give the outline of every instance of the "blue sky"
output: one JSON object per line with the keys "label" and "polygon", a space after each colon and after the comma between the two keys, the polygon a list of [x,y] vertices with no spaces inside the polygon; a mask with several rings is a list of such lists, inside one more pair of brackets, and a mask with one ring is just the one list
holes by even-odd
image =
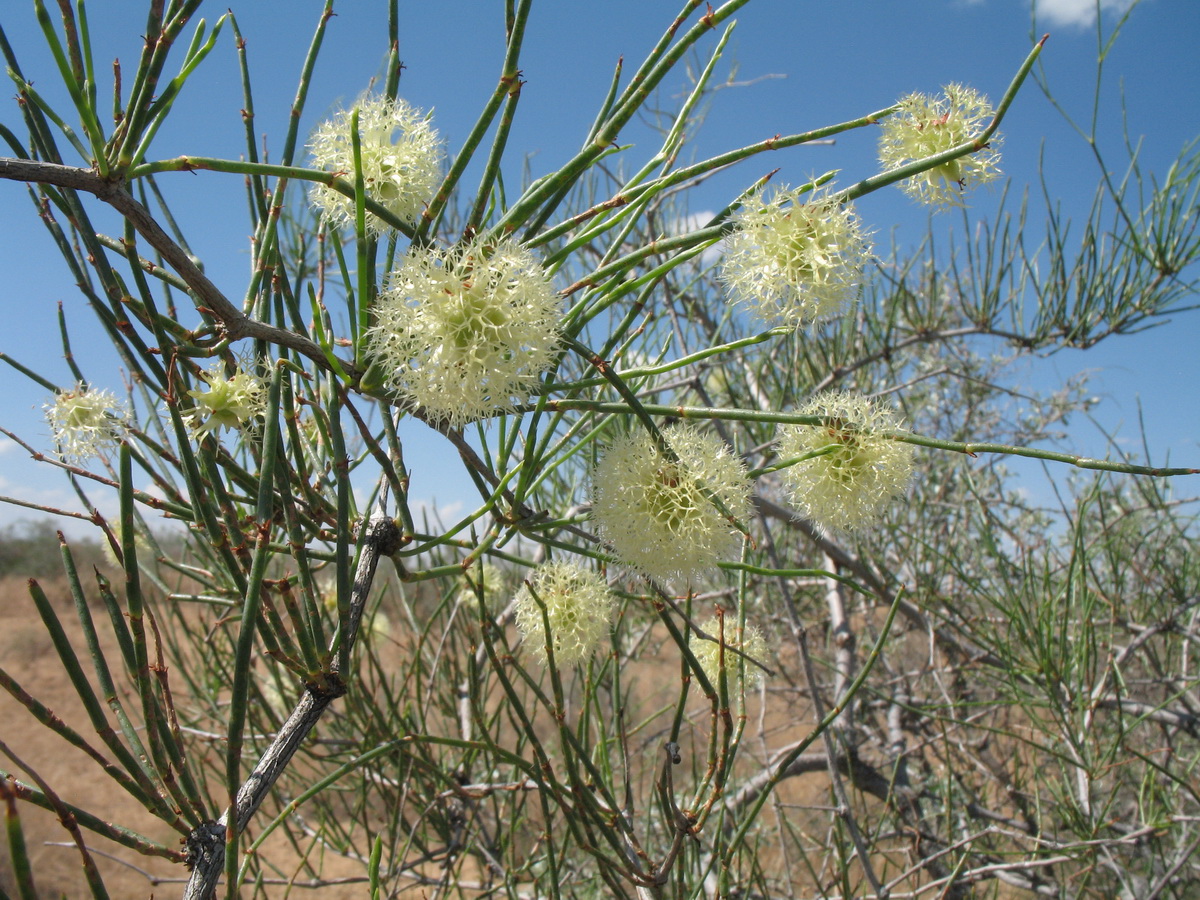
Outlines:
{"label": "blue sky", "polygon": [[[725,58],[745,85],[715,94],[705,127],[691,146],[698,158],[782,133],[804,130],[881,109],[903,94],[959,80],[997,99],[1031,45],[1031,14],[1026,0],[843,0],[755,0],[742,10]],[[521,63],[525,84],[510,147],[513,178],[526,154],[535,176],[568,159],[583,139],[620,55],[630,72],[679,9],[680,0],[609,0],[603,3],[536,2]],[[1030,376],[1042,390],[1086,367],[1094,373],[1092,392],[1106,399],[1098,414],[1101,423],[1137,448],[1140,403],[1155,461],[1200,467],[1199,312],[1140,335],[1118,338],[1086,354],[1064,353],[1035,367]],[[1190,0],[1147,0],[1134,10],[1108,62],[1100,109],[1103,143],[1114,165],[1121,164],[1121,93],[1128,105],[1127,131],[1142,143],[1143,168],[1163,173],[1185,142],[1200,132],[1200,4]],[[93,383],[119,391],[122,383],[111,355],[94,336],[93,322],[20,185],[0,181],[0,307],[7,312],[0,348],[63,385],[70,381],[57,336],[55,303],[64,302],[80,364]],[[489,0],[442,0],[436,3],[401,3],[402,97],[428,110],[453,152],[494,86],[503,52],[502,3]],[[274,153],[282,142],[300,65],[323,4],[317,0],[238,3],[232,4],[247,44],[258,115],[255,127]],[[1028,84],[1004,122],[1003,169],[1017,187],[1036,183],[1039,154],[1045,154],[1050,189],[1076,220],[1085,215],[1099,173],[1085,148],[1033,84]],[[234,299],[243,295],[248,259],[243,182],[237,177],[202,173],[160,176],[181,227],[213,279]],[[242,154],[241,88],[230,31],[191,81],[149,157],[197,155],[237,158]],[[386,52],[385,3],[345,0],[331,23],[302,123],[304,131],[367,88]],[[1092,108],[1096,50],[1094,0],[1042,2],[1036,33],[1051,32],[1042,60],[1051,84],[1070,112],[1086,122]],[[843,185],[875,170],[875,136],[866,129],[827,147],[798,148],[756,159],[708,183],[690,200],[693,210],[713,209],[776,166],[779,181],[797,185],[811,174],[838,167]],[[118,57],[131,72],[140,50],[144,2],[109,0],[92,4],[93,45],[99,65]],[[69,489],[57,472],[30,462],[22,449],[0,437],[0,493],[51,504],[72,504]],[[7,3],[0,19],[29,79],[66,113],[31,7]],[[51,447],[41,413],[44,392],[5,366],[0,369],[0,422],[44,451]],[[893,188],[860,200],[859,213],[885,245],[893,230],[901,246],[911,246],[924,233],[925,215]],[[1105,438],[1093,428],[1077,428],[1073,436],[1078,453],[1104,455]],[[1000,192],[978,191],[971,197],[971,221],[986,220]],[[414,469],[435,470],[442,445],[411,448]],[[430,478],[425,497],[447,505],[468,498]],[[11,91],[0,105],[0,122],[22,132]],[[1107,30],[1127,3],[1102,0],[1102,23]],[[0,525],[29,514],[0,503]],[[951,214],[933,220],[941,233],[962,224]],[[201,9],[212,23],[227,7],[222,2]],[[116,229],[111,217],[97,215],[101,227]]]}

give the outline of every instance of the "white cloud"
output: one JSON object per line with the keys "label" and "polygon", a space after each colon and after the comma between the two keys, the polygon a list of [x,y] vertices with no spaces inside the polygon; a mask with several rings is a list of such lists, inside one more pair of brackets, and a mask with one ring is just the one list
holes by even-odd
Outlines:
{"label": "white cloud", "polygon": [[[692,213],[672,219],[667,222],[667,232],[673,236],[682,235],[703,228],[709,224],[715,215],[710,209],[695,213]],[[723,242],[719,242],[703,250],[699,258],[700,264],[705,267],[713,265],[720,257],[723,251]]]}
{"label": "white cloud", "polygon": [[459,500],[447,502],[440,502],[435,498],[409,501],[409,510],[415,526],[419,529],[423,528],[426,521],[435,528],[442,527],[448,527],[456,521],[463,513],[466,508],[465,503]]}
{"label": "white cloud", "polygon": [[711,221],[715,214],[712,210],[706,210],[696,213],[692,213],[672,219],[668,223],[668,228],[672,234],[683,234],[704,227]]}
{"label": "white cloud", "polygon": [[[1093,25],[1096,18],[1097,0],[1034,0],[1039,20],[1048,25],[1085,27]],[[1121,14],[1128,10],[1136,0],[1099,0],[1099,7],[1103,12]]]}

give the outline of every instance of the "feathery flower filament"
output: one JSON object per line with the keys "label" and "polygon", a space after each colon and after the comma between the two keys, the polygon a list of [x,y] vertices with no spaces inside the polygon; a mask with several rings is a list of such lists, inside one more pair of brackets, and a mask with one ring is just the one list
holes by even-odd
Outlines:
{"label": "feathery flower filament", "polygon": [[[883,120],[878,157],[886,172],[912,162],[934,156],[971,141],[985,129],[995,113],[986,97],[973,89],[957,84],[944,86],[944,95],[938,99],[917,92],[898,100],[899,110]],[[988,143],[975,152],[960,156],[904,180],[900,186],[909,196],[928,205],[947,207],[962,206],[962,195],[968,187],[989,182],[999,176],[999,137],[994,135]]]}
{"label": "feathery flower filament", "polygon": [[730,299],[749,308],[756,317],[768,324],[796,327],[837,311],[856,295],[864,267],[871,257],[871,246],[852,207],[827,197],[812,197],[801,203],[803,191],[780,189],[767,201],[760,194],[750,198],[734,217],[735,229],[729,237],[720,276],[729,291]]}
{"label": "feathery flower filament", "polygon": [[66,461],[82,462],[91,457],[105,454],[114,449],[124,436],[129,416],[128,409],[108,390],[86,387],[81,383],[69,390],[58,393],[51,403],[44,405],[45,414],[60,456]]}
{"label": "feathery flower filament", "polygon": [[459,592],[459,602],[473,610],[477,610],[482,602],[483,612],[494,609],[505,587],[505,578],[503,570],[492,562],[483,562],[463,572],[464,585]]}
{"label": "feathery flower filament", "polygon": [[239,369],[231,376],[226,376],[222,365],[218,363],[201,375],[208,390],[191,390],[186,393],[196,401],[196,406],[185,415],[185,419],[197,440],[208,433],[219,434],[221,429],[237,430],[256,417],[265,414],[266,400],[266,390],[261,378],[247,371]]}
{"label": "feathery flower filament", "polygon": [[804,415],[821,416],[828,420],[822,425],[783,425],[779,431],[779,450],[781,458],[802,460],[781,471],[781,478],[798,510],[827,532],[855,533],[881,516],[888,502],[907,488],[913,469],[913,446],[895,439],[887,433],[897,430],[899,423],[893,411],[862,396],[828,391],[815,397],[799,411]]}
{"label": "feathery flower filament", "polygon": [[705,675],[716,690],[718,686],[721,669],[725,671],[731,696],[736,694],[741,686],[751,690],[763,680],[763,672],[757,665],[741,657],[740,653],[754,660],[765,659],[767,647],[762,633],[756,626],[747,624],[740,634],[735,619],[728,618],[720,619],[715,616],[707,620],[702,627],[704,632],[724,642],[705,640],[692,641],[691,649]]}
{"label": "feathery flower filament", "polygon": [[[548,644],[552,649],[556,666],[560,668],[572,667],[588,659],[607,632],[615,605],[615,598],[601,574],[571,562],[557,560],[541,566],[518,592],[515,599],[515,616],[517,627],[537,658],[543,661],[548,659]],[[548,622],[550,630],[549,638],[545,630]]]}
{"label": "feathery flower filament", "polygon": [[542,267],[527,249],[509,240],[489,245],[477,240],[452,249],[412,248],[380,294],[375,309],[376,323],[368,333],[372,354],[386,372],[389,387],[424,410],[431,419],[456,427],[489,415],[507,412],[527,400],[536,389],[542,373],[552,365],[556,356],[561,303]]}
{"label": "feathery flower filament", "polygon": [[599,530],[625,565],[655,579],[693,578],[736,553],[740,535],[714,501],[718,501],[735,520],[748,516],[750,487],[745,468],[718,437],[686,425],[672,425],[662,430],[662,437],[678,459],[669,460],[646,432],[639,430],[617,439],[603,455],[593,475],[593,517]]}
{"label": "feathery flower filament", "polygon": [[[359,158],[366,197],[381,204],[402,220],[412,222],[418,218],[440,183],[443,152],[438,134],[421,111],[399,99],[392,101],[377,97],[361,99],[356,106],[360,139]],[[308,144],[316,167],[353,181],[355,177],[355,163],[351,138],[352,110],[341,112],[317,127]],[[319,182],[310,189],[310,199],[336,227],[353,226],[355,219],[354,200]],[[388,224],[368,212],[366,221],[368,232],[378,235],[388,232]]]}

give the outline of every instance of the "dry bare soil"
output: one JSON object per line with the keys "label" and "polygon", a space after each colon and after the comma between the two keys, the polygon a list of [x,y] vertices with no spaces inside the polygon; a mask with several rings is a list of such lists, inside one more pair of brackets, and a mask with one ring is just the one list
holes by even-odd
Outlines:
{"label": "dry bare soil", "polygon": [[[125,826],[171,847],[179,837],[103,774],[93,760],[42,725],[7,692],[0,689],[0,740],[68,803],[103,814],[108,821]],[[0,665],[30,694],[95,744],[99,743],[31,599],[25,579],[5,578],[0,579]],[[55,814],[25,802],[16,805],[40,898],[91,898],[78,851]],[[125,900],[178,897],[188,873],[183,866],[162,858],[142,856],[84,830],[83,836],[102,874],[110,897]],[[66,585],[58,581],[40,582],[53,604],[69,640],[81,653],[86,654],[82,632]],[[7,840],[0,840],[0,887],[11,896],[18,897]],[[357,880],[354,884],[326,886],[319,891],[320,900],[347,900],[364,896],[365,886]],[[114,637],[99,619],[102,611],[92,606],[103,651],[110,662],[118,657]],[[324,876],[362,875],[361,865],[337,859],[326,863]],[[25,782],[33,780],[9,759],[0,756],[0,765]]]}

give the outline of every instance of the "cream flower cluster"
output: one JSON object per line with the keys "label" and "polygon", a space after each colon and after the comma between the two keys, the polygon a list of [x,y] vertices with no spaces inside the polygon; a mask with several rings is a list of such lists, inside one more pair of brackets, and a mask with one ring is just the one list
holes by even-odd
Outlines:
{"label": "cream flower cluster", "polygon": [[[981,133],[995,113],[985,96],[971,88],[956,83],[943,87],[944,95],[938,98],[919,93],[910,94],[898,101],[900,109],[883,120],[878,158],[886,171],[941,153],[972,140]],[[961,196],[967,188],[993,180],[999,176],[999,136],[993,136],[987,145],[972,153],[958,157],[905,180],[901,187],[908,195],[925,204],[937,206],[962,206]]]}
{"label": "cream flower cluster", "polygon": [[779,431],[779,454],[782,459],[810,456],[780,472],[794,505],[808,518],[828,532],[852,533],[880,517],[887,503],[907,488],[913,469],[913,446],[888,436],[900,426],[894,411],[858,394],[827,392],[818,395],[797,412],[804,415],[825,417],[828,421],[821,425],[782,425]]}
{"label": "cream flower cluster", "polygon": [[491,245],[478,240],[452,249],[412,248],[380,294],[375,308],[376,322],[369,334],[372,355],[385,371],[389,387],[421,407],[431,419],[457,427],[485,416],[506,412],[531,397],[541,374],[553,363],[557,348],[561,304],[545,272],[529,250],[510,240]]}
{"label": "cream flower cluster", "polygon": [[647,576],[660,579],[695,577],[736,553],[739,542],[738,532],[711,499],[718,498],[728,512],[741,521],[750,513],[750,485],[744,465],[717,436],[683,424],[664,427],[662,436],[679,461],[667,459],[648,434],[640,429],[618,439],[606,450],[593,475],[593,517],[601,533],[624,563]]}
{"label": "cream flower cluster", "polygon": [[129,416],[128,408],[108,390],[85,387],[82,383],[67,391],[58,392],[51,403],[44,405],[45,414],[61,459],[71,462],[82,462],[91,457],[105,454],[116,447],[125,434]]}
{"label": "cream flower cluster", "polygon": [[796,327],[839,310],[856,294],[864,268],[871,257],[871,246],[852,207],[823,196],[802,203],[801,190],[779,189],[769,200],[754,195],[733,218],[735,229],[729,237],[720,275],[733,301],[749,308],[758,318],[768,324]]}
{"label": "cream flower cluster", "polygon": [[[124,532],[118,520],[109,524],[112,536],[117,542],[115,547],[107,535],[100,540],[101,549],[107,562],[115,569],[124,569],[124,563],[120,555],[123,551],[124,541]],[[156,559],[157,555],[148,535],[138,528],[136,524],[132,530],[135,555],[139,566],[145,566],[150,561]]]}
{"label": "cream flower cluster", "polygon": [[[421,111],[399,99],[363,98],[353,109],[341,112],[318,126],[311,137],[308,146],[316,167],[335,174],[353,184],[356,177],[351,135],[352,113],[357,109],[360,140],[360,160],[366,197],[381,204],[403,221],[416,221],[440,184],[443,154],[438,134]],[[313,184],[309,198],[335,226],[350,226],[355,222],[355,207],[352,199],[324,184]],[[367,229],[376,235],[387,232],[389,225],[367,212]]]}
{"label": "cream flower cluster", "polygon": [[494,609],[506,586],[504,571],[494,563],[486,561],[463,571],[464,584],[460,589],[458,597],[460,603],[476,611],[482,599],[484,612]]}
{"label": "cream flower cluster", "polygon": [[266,412],[266,389],[261,378],[247,371],[239,369],[231,376],[226,376],[223,364],[217,363],[201,375],[207,386],[207,390],[191,390],[186,393],[196,401],[196,406],[185,413],[185,422],[198,440],[208,433],[218,434],[222,428],[235,430]]}
{"label": "cream flower cluster", "polygon": [[[715,689],[718,687],[721,667],[725,669],[728,688],[731,695],[738,693],[739,684],[748,690],[756,687],[762,680],[764,671],[748,660],[742,660],[735,651],[739,651],[752,659],[762,661],[766,655],[766,642],[760,630],[755,626],[747,624],[739,636],[736,620],[727,617],[724,621],[723,647],[715,640],[694,640],[691,649],[704,673]],[[715,638],[721,638],[721,622],[714,616],[702,624],[703,631]],[[741,672],[745,675],[739,679]]]}
{"label": "cream flower cluster", "polygon": [[519,630],[535,655],[543,661],[547,659],[547,638],[545,626],[548,620],[555,663],[559,668],[572,667],[588,659],[607,632],[615,605],[615,598],[601,574],[568,561],[553,561],[538,568],[529,581],[520,588],[515,599],[515,620]]}

